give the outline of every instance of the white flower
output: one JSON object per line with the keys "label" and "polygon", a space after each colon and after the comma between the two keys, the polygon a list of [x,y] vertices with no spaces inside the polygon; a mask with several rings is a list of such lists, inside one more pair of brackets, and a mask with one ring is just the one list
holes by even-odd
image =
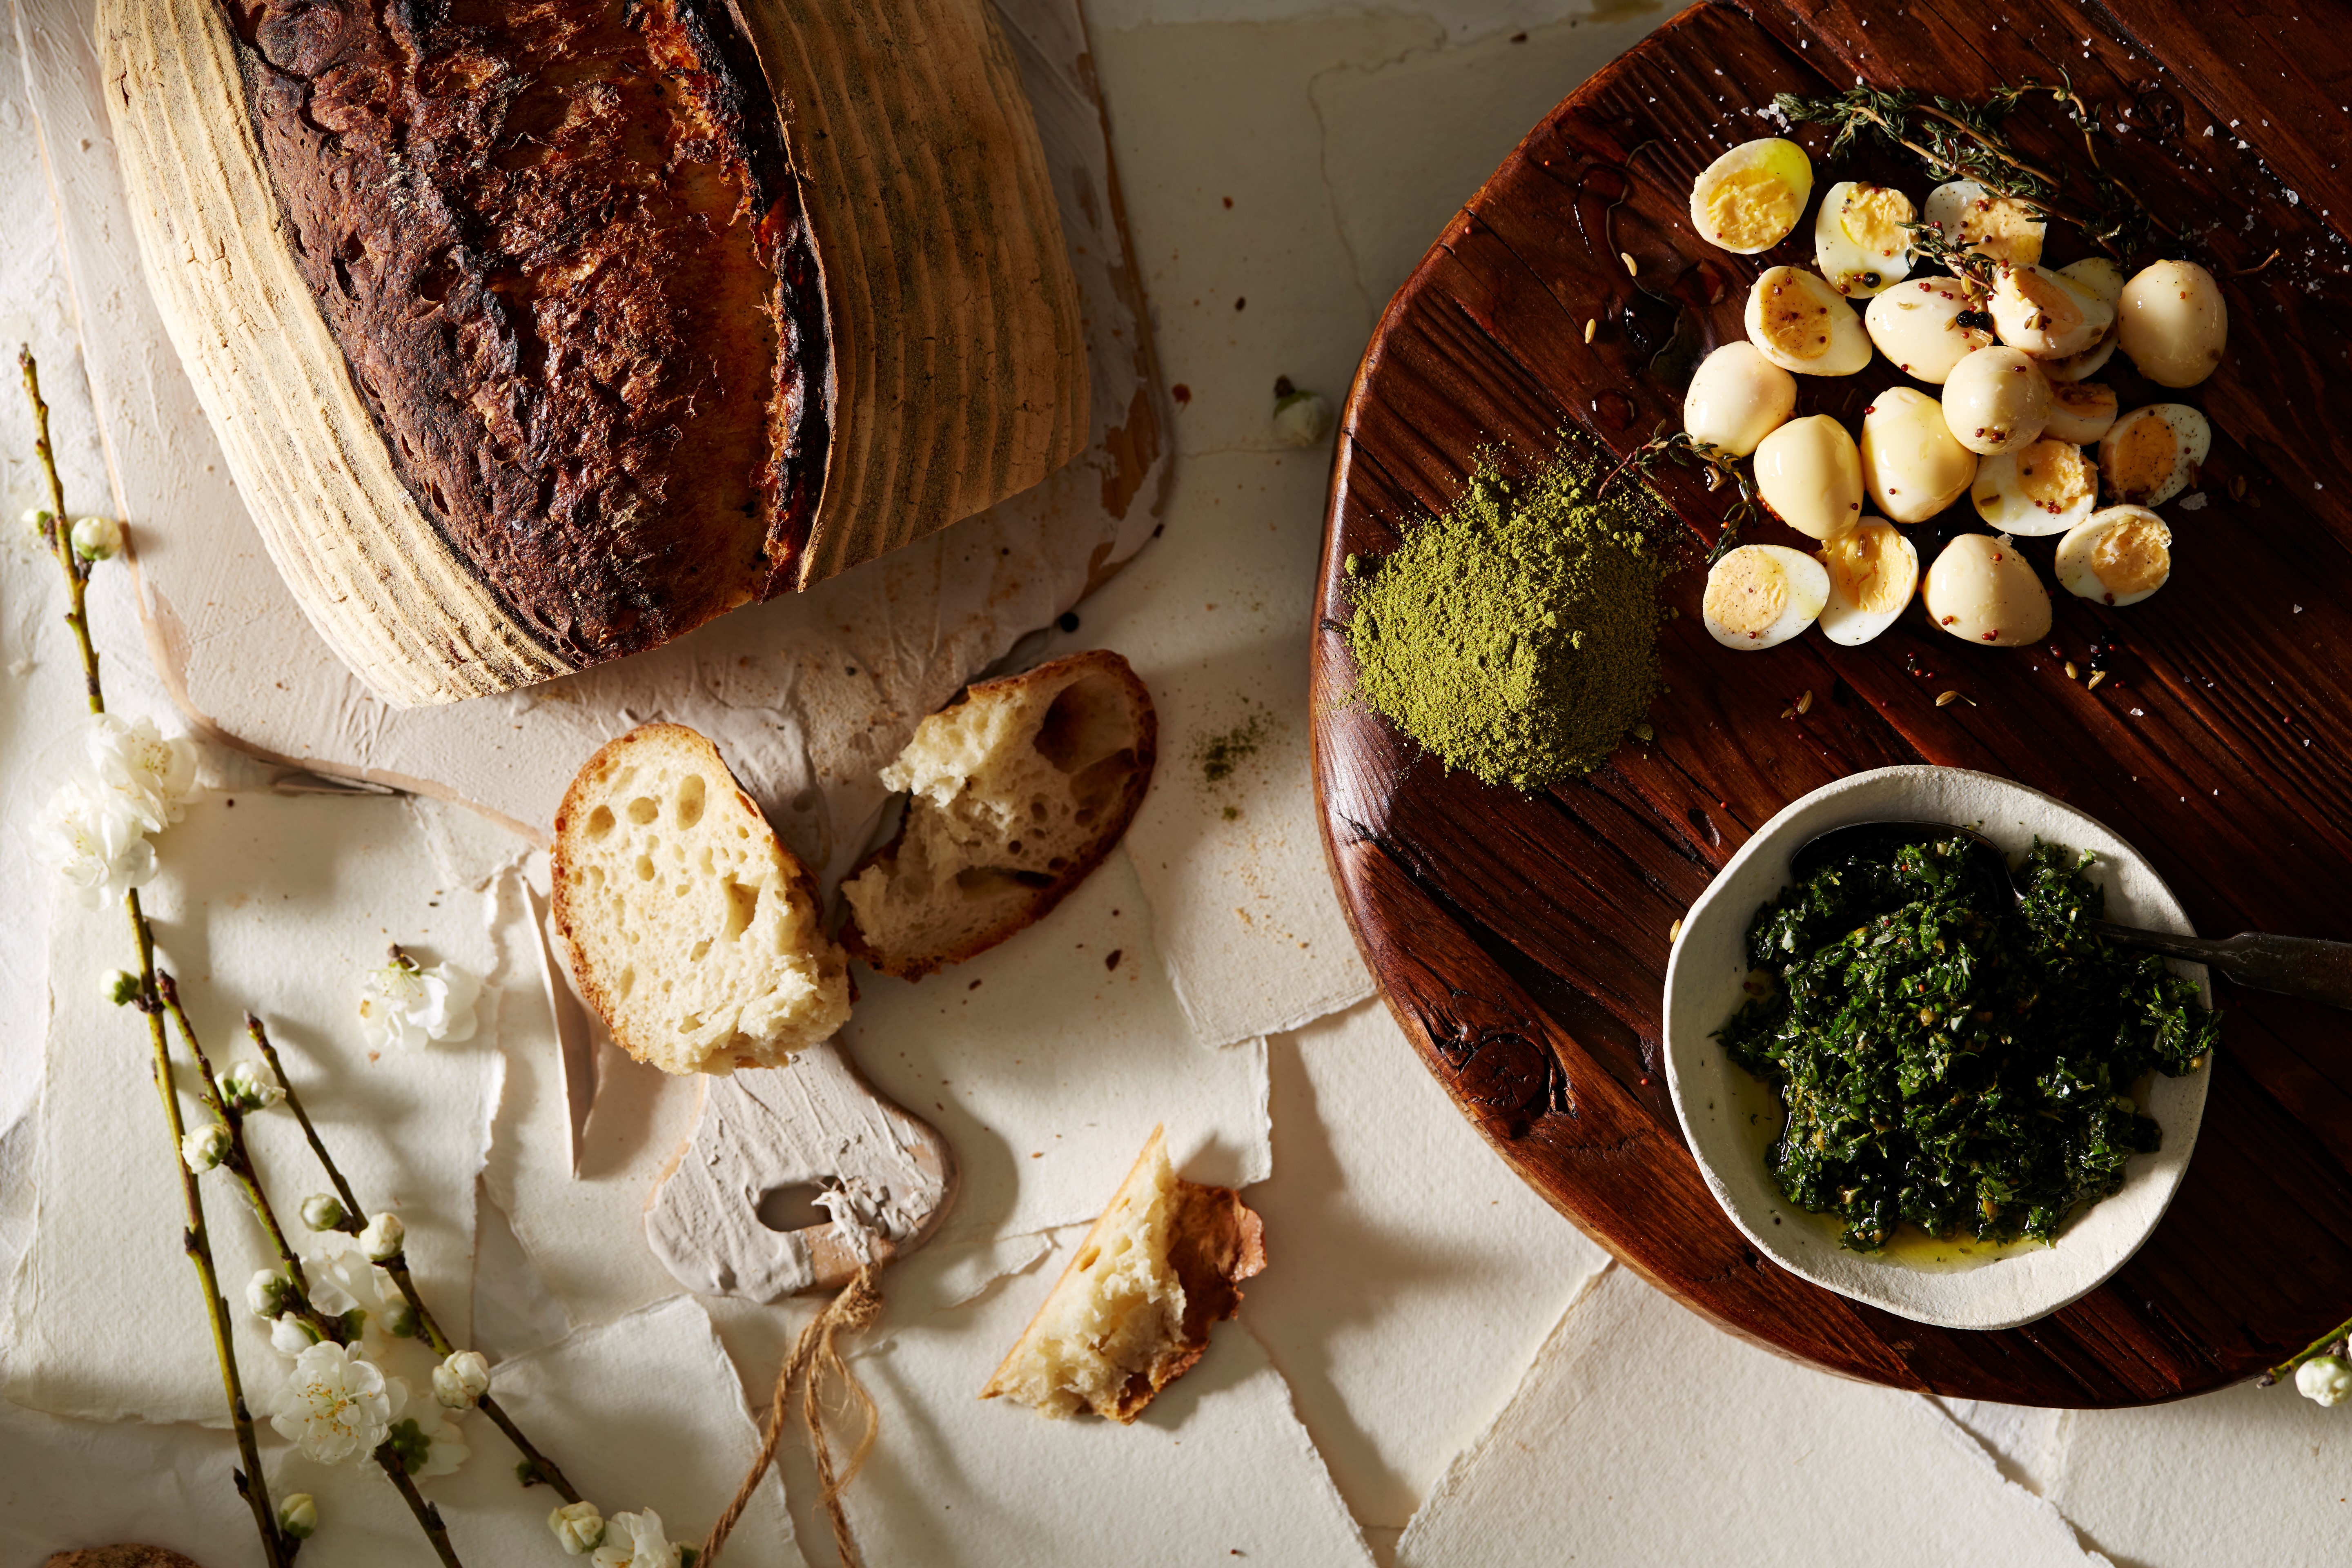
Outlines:
{"label": "white flower", "polygon": [[341,1317],[356,1306],[369,1310],[371,1330],[377,1324],[377,1309],[401,1298],[387,1270],[371,1264],[358,1239],[342,1231],[315,1232],[309,1244],[306,1274],[311,1305],[325,1316]]}
{"label": "white flower", "polygon": [[1294,390],[1278,397],[1272,419],[1272,429],[1276,439],[1288,446],[1304,448],[1317,445],[1330,433],[1333,424],[1332,405],[1318,393]]}
{"label": "white flower", "polygon": [[567,1555],[584,1555],[601,1543],[605,1533],[605,1525],[595,1504],[584,1500],[558,1506],[550,1514],[547,1524]]}
{"label": "white flower", "polygon": [[289,1311],[279,1315],[273,1324],[271,1335],[272,1348],[289,1358],[296,1358],[320,1340],[318,1332],[298,1314]]}
{"label": "white flower", "polygon": [[249,1309],[256,1316],[274,1321],[290,1306],[291,1283],[278,1269],[262,1268],[257,1270],[250,1279],[247,1289],[246,1299]]}
{"label": "white flower", "polygon": [[152,880],[159,865],[144,820],[121,795],[81,777],[60,786],[47,800],[31,831],[35,855],[65,879],[84,908],[96,908]]}
{"label": "white flower", "polygon": [[313,1231],[328,1231],[339,1228],[348,1215],[339,1199],[333,1194],[321,1193],[310,1195],[302,1201],[299,1211],[305,1225]]}
{"label": "white flower", "polygon": [[2295,1381],[2298,1393],[2325,1407],[2332,1407],[2352,1397],[2352,1363],[2336,1355],[2320,1355],[2303,1363],[2297,1369]]}
{"label": "white flower", "polygon": [[278,1507],[278,1526],[289,1535],[298,1540],[307,1539],[317,1531],[319,1518],[315,1499],[308,1492],[298,1492],[286,1497]]}
{"label": "white flower", "polygon": [[433,1389],[439,1405],[456,1410],[472,1409],[490,1388],[491,1375],[488,1362],[478,1351],[465,1350],[452,1352],[432,1373]]}
{"label": "white flower", "polygon": [[471,1455],[455,1418],[430,1405],[419,1405],[420,1414],[392,1423],[387,1435],[404,1470],[412,1477],[427,1478],[455,1473]]}
{"label": "white flower", "polygon": [[214,1121],[190,1130],[184,1134],[181,1144],[183,1159],[192,1172],[202,1173],[217,1168],[232,1146],[231,1135],[225,1126]]}
{"label": "white flower", "polygon": [[396,1380],[387,1380],[377,1366],[337,1343],[323,1341],[306,1349],[297,1359],[289,1383],[288,1405],[271,1417],[279,1435],[298,1443],[305,1456],[319,1463],[332,1464],[372,1452],[384,1440],[405,1399],[405,1387]]}
{"label": "white flower", "polygon": [[481,980],[462,968],[446,963],[423,969],[404,959],[368,973],[359,1005],[363,1037],[372,1051],[392,1045],[405,1049],[420,1048],[432,1041],[461,1042],[472,1038],[478,1026],[473,1010],[481,988]]}
{"label": "white flower", "polygon": [[84,737],[85,759],[89,775],[106,791],[122,798],[149,833],[180,821],[195,779],[195,752],[187,739],[164,737],[151,719],[126,721],[114,713],[91,714]]}
{"label": "white flower", "polygon": [[359,1237],[359,1243],[368,1258],[378,1263],[386,1262],[401,1255],[404,1246],[404,1226],[396,1215],[387,1211],[373,1215]]}
{"label": "white flower", "polygon": [[69,537],[74,552],[86,561],[101,561],[110,559],[122,549],[123,534],[120,522],[113,518],[93,515],[79,519],[71,527]]}
{"label": "white flower", "polygon": [[595,1568],[679,1568],[680,1547],[667,1542],[659,1516],[649,1510],[640,1513],[621,1512],[610,1517],[602,1543],[593,1556]]}
{"label": "white flower", "polygon": [[220,1080],[220,1089],[224,1100],[239,1110],[247,1112],[268,1109],[284,1100],[286,1092],[277,1075],[265,1060],[258,1058],[245,1058],[233,1063],[226,1068]]}

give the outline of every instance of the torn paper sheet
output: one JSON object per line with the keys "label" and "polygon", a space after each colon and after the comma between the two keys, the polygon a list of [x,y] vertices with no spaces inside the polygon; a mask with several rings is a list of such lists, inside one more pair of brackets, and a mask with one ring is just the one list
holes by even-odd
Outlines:
{"label": "torn paper sheet", "polygon": [[[362,1041],[357,1008],[362,978],[397,941],[425,963],[448,962],[487,976],[493,957],[478,897],[442,884],[412,816],[397,801],[292,798],[244,791],[205,795],[157,841],[163,872],[144,892],[163,967],[173,971],[216,1069],[253,1054],[240,1023],[247,1006],[266,1018],[289,1075],[364,1206],[398,1212],[420,1288],[448,1334],[464,1340],[470,1309],[476,1179],[484,1157],[498,1069],[496,995],[483,994],[472,1040],[372,1056]],[[145,1019],[100,997],[100,976],[136,961],[126,922],[114,908],[89,910],[60,898],[51,915],[51,1017],[32,1173],[35,1233],[13,1287],[7,1396],[40,1410],[106,1419],[226,1422],[221,1386],[194,1275],[179,1253],[183,1200],[150,1072]],[[280,1373],[261,1323],[242,1305],[247,1279],[275,1258],[231,1178],[220,1172],[201,1178],[215,1255],[256,1410],[271,1410]],[[247,1119],[256,1161],[282,1220],[300,1237],[299,1200],[328,1186],[294,1120],[280,1108]],[[140,1353],[123,1353],[123,1324],[140,1324]]]}
{"label": "torn paper sheet", "polygon": [[[1368,1568],[1371,1558],[1293,1408],[1287,1389],[1242,1319],[1216,1326],[1202,1361],[1162,1392],[1132,1426],[1084,1416],[1055,1422],[1004,1400],[979,1401],[977,1394],[1085,1235],[1083,1226],[1055,1232],[1052,1253],[960,1306],[924,1311],[944,1294],[933,1279],[967,1280],[973,1271],[954,1247],[936,1247],[898,1264],[885,1280],[886,1314],[851,1363],[880,1406],[882,1441],[845,1498],[861,1549],[870,1563],[955,1563],[960,1568],[1029,1568],[1041,1563],[1260,1563],[1292,1568]],[[1272,1268],[1286,1268],[1275,1237]],[[1188,1179],[1203,1173],[1180,1163]]]}
{"label": "torn paper sheet", "polygon": [[[1249,1194],[1283,1265],[1249,1282],[1246,1317],[1293,1387],[1301,1415],[1358,1520],[1370,1528],[1403,1526],[1454,1456],[1493,1421],[1563,1310],[1609,1258],[1503,1163],[1423,1066],[1383,1004],[1376,1000],[1270,1042],[1276,1177]],[[1335,1293],[1331,1282],[1342,1278],[1370,1282],[1375,1289]]]}
{"label": "torn paper sheet", "polygon": [[2075,1568],[2106,1560],[2085,1552],[2054,1507],[2003,1479],[1986,1452],[1926,1398],[1834,1378],[1727,1336],[1619,1268],[1611,1268],[1564,1316],[1500,1418],[1454,1465],[1399,1541],[1397,1561],[1410,1568],[1557,1560],[1566,1530],[1580,1561],[1685,1563],[1719,1555],[1731,1540],[1745,1568],[1879,1568],[1889,1563],[1999,1563],[2006,1568]]}

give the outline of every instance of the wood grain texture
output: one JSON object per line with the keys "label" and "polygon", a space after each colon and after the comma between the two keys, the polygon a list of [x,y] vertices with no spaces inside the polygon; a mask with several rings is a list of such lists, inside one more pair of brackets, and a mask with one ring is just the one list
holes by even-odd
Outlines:
{"label": "wood grain texture", "polygon": [[[2202,1133],[2184,1186],[2155,1238],[2101,1290],[2043,1321],[1998,1334],[1940,1331],[1843,1300],[1759,1258],[1717,1209],[1684,1146],[1658,1063],[1669,927],[1757,826],[1819,784],[1872,766],[1927,761],[2014,776],[2100,817],[2148,854],[2206,933],[2258,929],[2352,937],[2352,728],[2342,696],[2352,670],[2352,520],[2338,381],[2352,320],[2345,208],[2280,184],[2287,158],[2218,107],[2234,92],[2257,93],[2281,128],[2318,115],[2336,42],[2303,53],[2308,74],[2203,91],[2211,58],[2162,53],[2183,26],[2174,13],[2031,0],[1998,14],[1955,0],[1905,5],[1759,0],[1690,9],[1560,105],[1465,205],[1387,310],[1347,405],[1335,465],[1313,665],[1315,758],[1331,868],[1361,946],[1421,1057],[1515,1171],[1643,1276],[1732,1331],[1852,1377],[2016,1404],[2106,1406],[2176,1398],[2253,1374],[2338,1319],[2352,1298],[2352,1020],[2328,1010],[2221,986],[2229,1016]],[[1969,97],[2062,67],[2104,113],[2099,150],[2220,269],[2273,263],[2224,281],[2232,329],[2223,369],[2187,395],[2155,390],[2120,360],[2107,375],[2124,405],[2195,401],[2217,426],[2197,510],[2169,504],[2178,579],[2166,595],[2121,613],[2059,595],[2051,651],[1975,649],[1937,631],[1918,610],[1861,649],[1810,637],[1760,658],[1718,648],[1699,625],[1697,544],[1719,534],[1724,503],[1671,468],[1659,487],[1693,531],[1691,563],[1670,578],[1655,743],[1623,749],[1598,773],[1530,797],[1449,773],[1351,697],[1345,557],[1381,554],[1457,492],[1475,452],[1497,447],[1524,468],[1571,428],[1622,454],[1679,412],[1691,353],[1739,338],[1747,286],[1765,266],[1811,263],[1811,226],[1762,257],[1728,257],[1688,232],[1689,183],[1723,149],[1777,129],[1754,114],[1778,91],[1824,92],[1854,78]],[[1873,177],[1922,195],[1932,183],[1914,162],[1867,150],[1825,163],[1826,135],[1806,129],[1817,182]],[[1798,414],[1832,413],[1852,427],[1874,395],[1900,379],[1884,363],[1843,380],[1801,379]],[[2013,122],[2029,156],[2081,160],[2082,139],[2044,106]],[[1963,509],[1909,530],[1925,558],[1979,521]],[[2062,673],[2096,641],[2117,648],[2096,690]],[[2082,255],[2081,242],[2053,225],[2052,264]],[[1773,523],[1749,537],[1807,545]],[[2050,582],[2048,540],[2025,545]]]}

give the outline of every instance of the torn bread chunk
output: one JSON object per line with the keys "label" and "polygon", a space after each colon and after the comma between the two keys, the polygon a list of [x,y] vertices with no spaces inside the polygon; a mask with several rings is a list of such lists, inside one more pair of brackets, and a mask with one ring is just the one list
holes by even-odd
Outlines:
{"label": "torn bread chunk", "polygon": [[841,889],[850,910],[841,936],[847,952],[887,973],[911,980],[975,955],[1043,917],[1105,858],[1128,827],[1147,790],[1156,758],[1156,716],[1149,693],[1119,654],[1096,649],[1055,660],[1022,674],[974,684],[961,700],[923,721],[911,742],[881,776],[887,788],[910,793],[902,824],[890,841],[861,861]]}
{"label": "torn bread chunk", "polygon": [[635,1058],[673,1074],[781,1066],[797,1051],[830,1037],[850,1016],[846,957],[820,928],[815,887],[705,737],[684,726],[656,722],[641,727],[601,748],[572,783],[557,816],[552,860],[553,921],[575,980],[616,1041]]}
{"label": "torn bread chunk", "polygon": [[1187,1182],[1175,1174],[1164,1149],[1164,1128],[1155,1128],[1139,1158],[1013,1349],[981,1394],[982,1398],[1007,1397],[1059,1419],[1085,1410],[1130,1424],[1159,1391],[1192,1367],[1204,1352],[1213,1323],[1236,1314],[1242,1296],[1238,1283],[1265,1268],[1262,1221],[1232,1189]]}

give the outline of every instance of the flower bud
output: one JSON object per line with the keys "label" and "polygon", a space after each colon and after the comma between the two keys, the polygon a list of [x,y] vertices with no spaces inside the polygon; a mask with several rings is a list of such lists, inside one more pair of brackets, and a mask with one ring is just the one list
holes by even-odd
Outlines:
{"label": "flower bud", "polygon": [[231,1064],[220,1079],[220,1091],[226,1102],[241,1111],[249,1112],[268,1109],[285,1099],[285,1090],[267,1062],[258,1058],[246,1058]]}
{"label": "flower bud", "polygon": [[53,515],[45,508],[34,506],[26,508],[20,514],[20,524],[30,534],[36,538],[44,538],[46,528]]}
{"label": "flower bud", "polygon": [[593,1502],[583,1500],[556,1507],[549,1517],[549,1526],[565,1552],[571,1555],[583,1555],[594,1550],[604,1539],[604,1521]]}
{"label": "flower bud", "polygon": [[461,1410],[473,1408],[489,1389],[491,1379],[488,1362],[478,1352],[465,1350],[452,1352],[433,1373],[433,1386],[436,1400],[446,1407]]}
{"label": "flower bud", "polygon": [[1304,391],[1293,391],[1277,398],[1271,423],[1275,437],[1288,447],[1306,447],[1317,445],[1329,434],[1334,421],[1330,404],[1318,394]]}
{"label": "flower bud", "polygon": [[119,553],[122,547],[123,538],[121,524],[115,519],[100,516],[86,516],[75,521],[70,531],[70,542],[75,553],[87,561],[105,561]]}
{"label": "flower bud", "polygon": [[404,1226],[396,1215],[387,1211],[373,1215],[361,1234],[359,1240],[366,1256],[372,1262],[383,1263],[400,1256],[404,1247]]}
{"label": "flower bud", "polygon": [[142,987],[141,977],[120,968],[104,973],[100,982],[102,994],[111,1004],[118,1006],[130,1004],[139,999]]}
{"label": "flower bud", "polygon": [[2352,1397],[2352,1363],[2336,1355],[2323,1354],[2305,1362],[2297,1368],[2295,1380],[2297,1392],[2325,1407],[2332,1407]]}
{"label": "flower bud", "polygon": [[301,1352],[320,1341],[320,1333],[299,1315],[289,1311],[280,1315],[274,1323],[271,1335],[272,1348],[289,1357],[298,1357]]}
{"label": "flower bud", "polygon": [[308,1539],[316,1531],[319,1522],[318,1510],[314,1497],[305,1491],[288,1495],[281,1502],[278,1510],[278,1524],[283,1532],[297,1540]]}
{"label": "flower bud", "polygon": [[188,1131],[182,1139],[181,1150],[184,1160],[191,1171],[201,1174],[218,1167],[230,1151],[232,1141],[228,1129],[214,1121]]}
{"label": "flower bud", "polygon": [[256,1271],[248,1282],[246,1298],[249,1309],[256,1316],[274,1321],[292,1307],[292,1289],[290,1281],[280,1270],[263,1268]]}
{"label": "flower bud", "polygon": [[337,1195],[326,1193],[318,1193],[306,1197],[300,1205],[300,1215],[306,1226],[313,1231],[329,1231],[338,1229],[348,1216]]}
{"label": "flower bud", "polygon": [[416,1310],[404,1300],[398,1300],[384,1307],[382,1313],[382,1327],[386,1335],[396,1338],[417,1338],[421,1330],[421,1324]]}

